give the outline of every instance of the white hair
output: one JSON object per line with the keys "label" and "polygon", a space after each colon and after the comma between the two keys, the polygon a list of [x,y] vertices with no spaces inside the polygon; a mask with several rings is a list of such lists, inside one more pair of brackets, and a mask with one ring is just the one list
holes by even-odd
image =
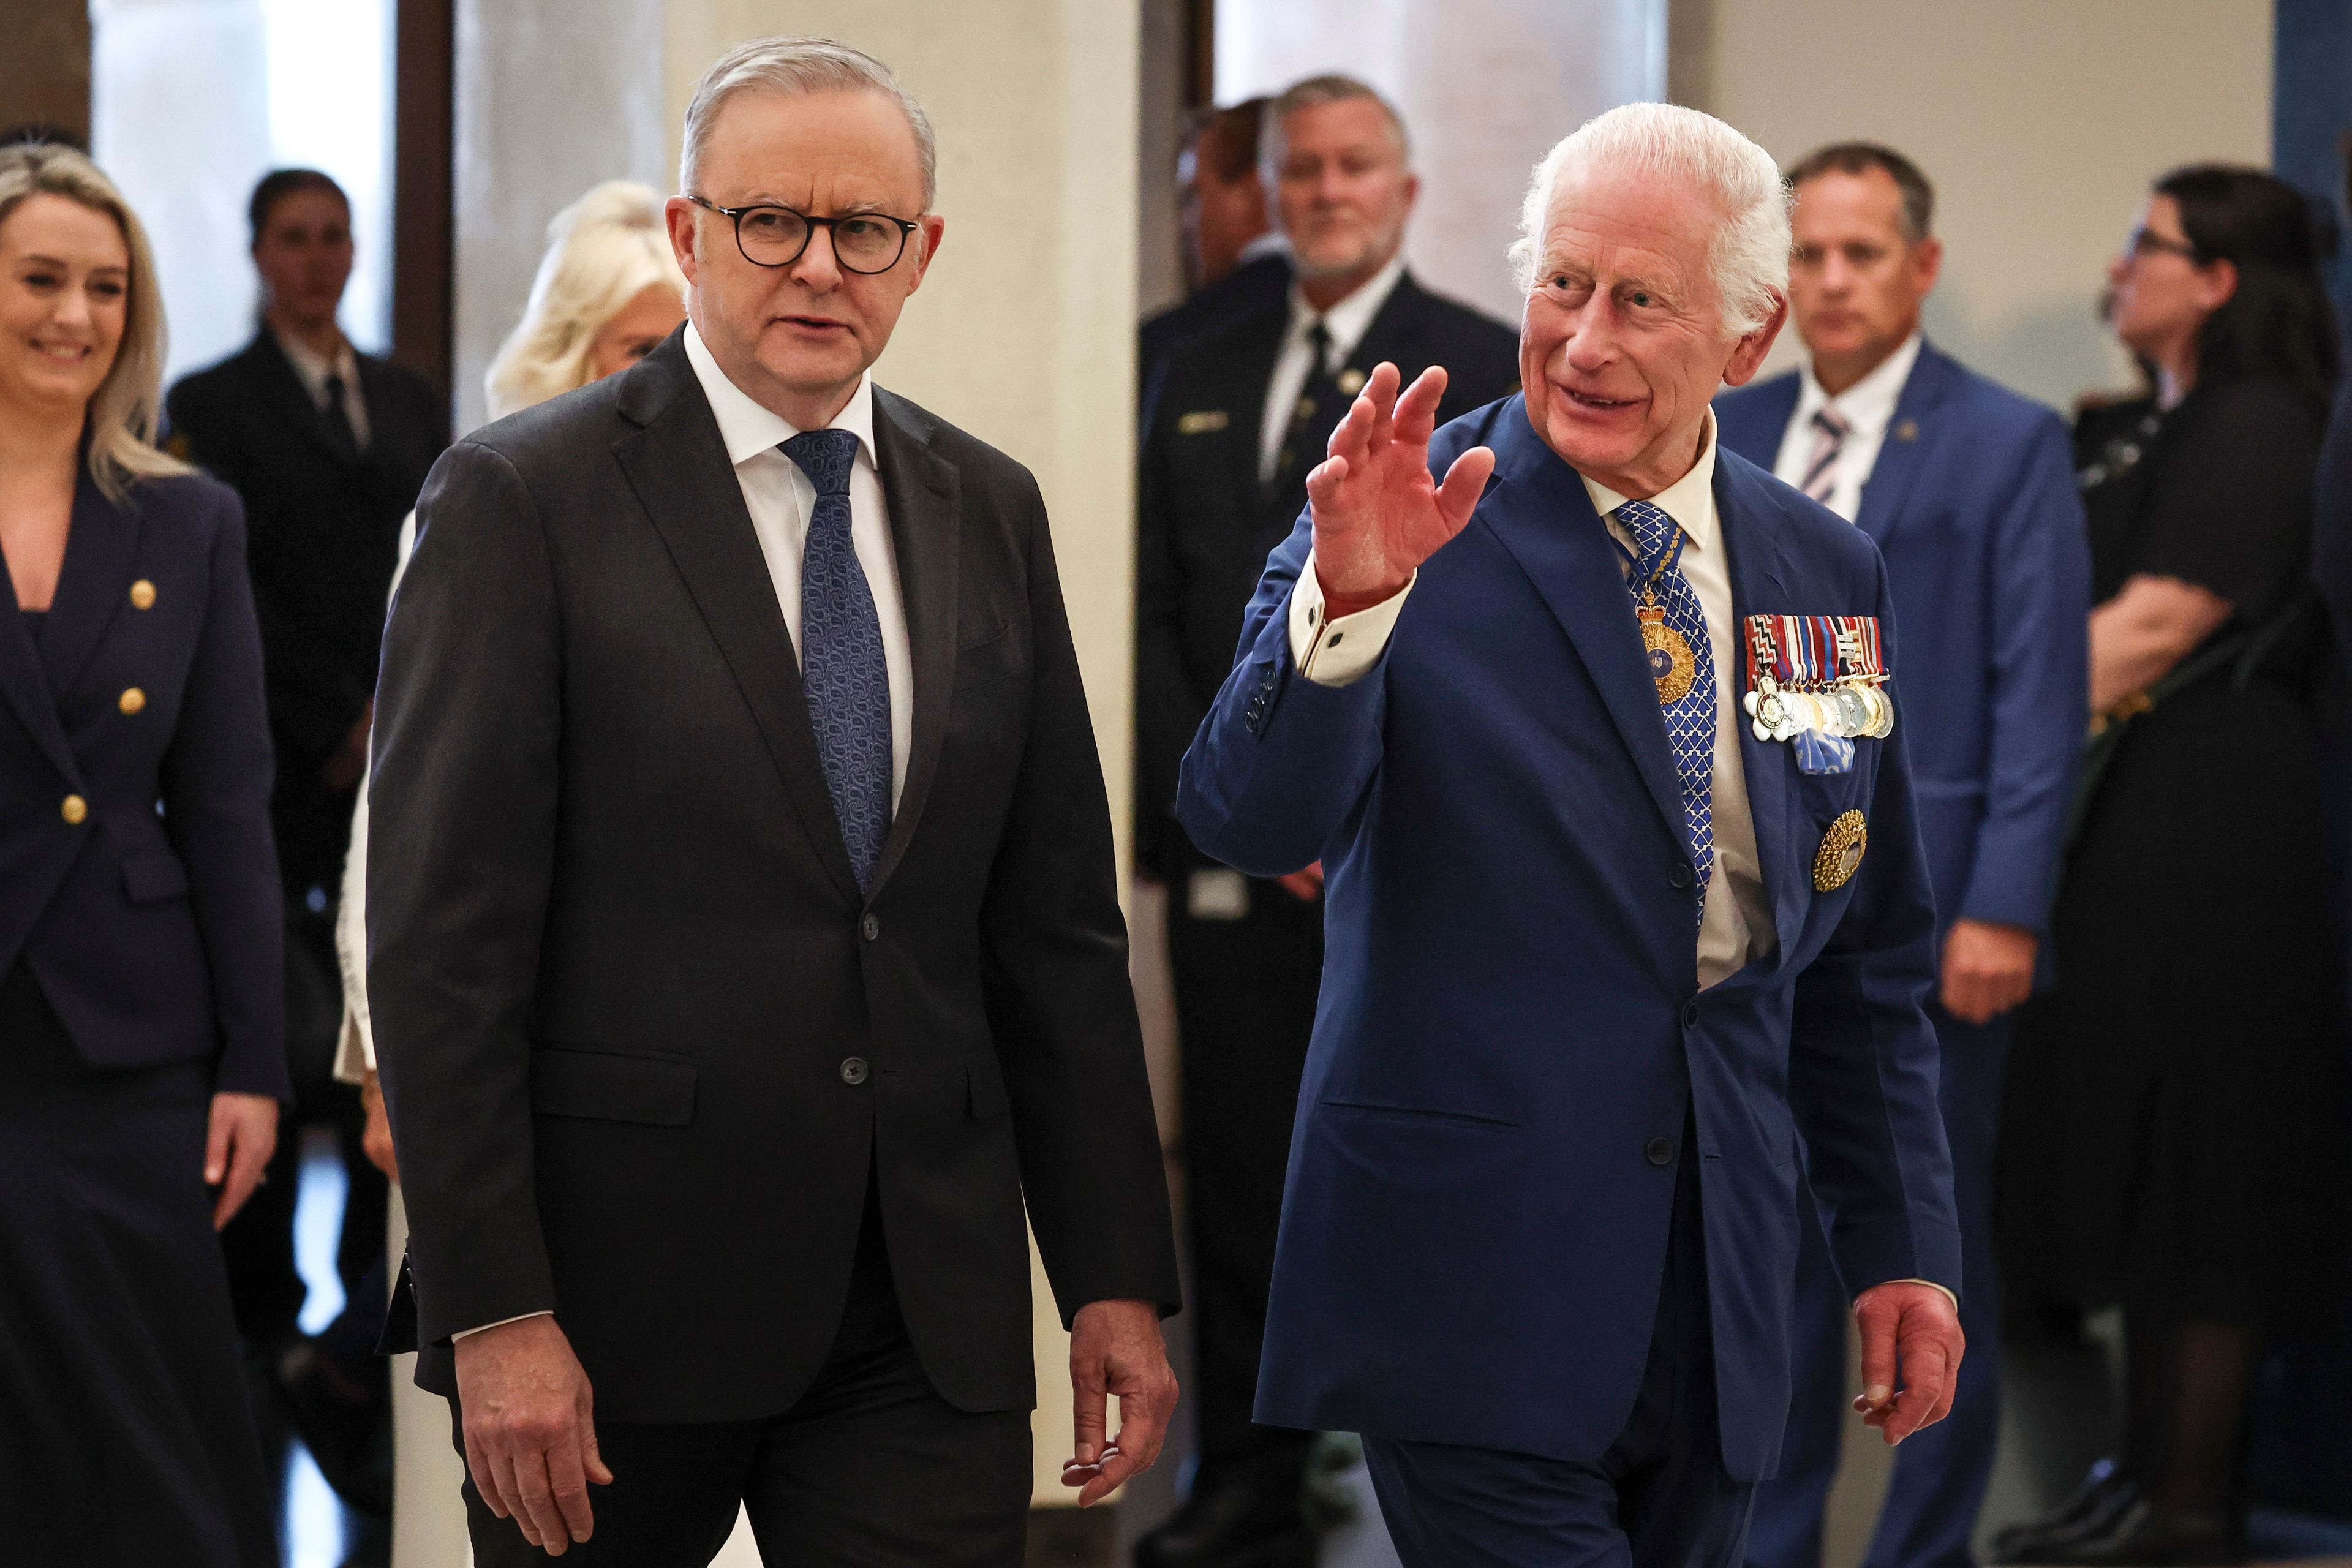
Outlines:
{"label": "white hair", "polygon": [[548,247],[536,276],[521,321],[501,346],[485,377],[488,413],[495,419],[586,384],[591,380],[590,353],[598,334],[643,291],[657,285],[682,301],[687,285],[668,242],[661,195],[646,184],[617,180],[598,184],[554,217],[547,233]]}
{"label": "white hair", "polygon": [[906,116],[916,139],[922,184],[923,212],[930,212],[936,201],[936,136],[925,110],[883,62],[856,48],[818,37],[782,36],[751,40],[734,47],[709,67],[696,86],[686,112],[679,178],[681,195],[695,195],[698,171],[712,126],[725,103],[742,91],[759,89],[789,98],[833,91],[873,91],[891,100]]}
{"label": "white hair", "polygon": [[1520,233],[1507,252],[1515,277],[1522,289],[1532,288],[1554,194],[1565,178],[1602,168],[1654,182],[1697,187],[1724,215],[1711,243],[1709,263],[1721,300],[1725,328],[1742,336],[1765,325],[1788,289],[1793,195],[1769,153],[1730,125],[1705,112],[1675,105],[1644,102],[1620,106],[1591,120],[1553,147],[1535,167],[1522,210]]}

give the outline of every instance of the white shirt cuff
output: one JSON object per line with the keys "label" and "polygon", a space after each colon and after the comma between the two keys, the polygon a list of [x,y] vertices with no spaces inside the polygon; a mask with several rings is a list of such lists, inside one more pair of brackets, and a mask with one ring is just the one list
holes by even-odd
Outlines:
{"label": "white shirt cuff", "polygon": [[536,1311],[455,1332],[452,1336],[452,1343],[494,1328],[542,1316],[551,1316],[551,1310]]}
{"label": "white shirt cuff", "polygon": [[1887,1283],[1907,1283],[1926,1285],[1941,1291],[1951,1300],[1957,1311],[1958,1305],[1957,1295],[1950,1288],[1931,1280],[1916,1279],[1911,1279],[1886,1282]]}
{"label": "white shirt cuff", "polygon": [[1345,687],[1361,678],[1379,662],[1418,574],[1391,597],[1364,610],[1334,618],[1325,616],[1323,597],[1311,553],[1295,585],[1288,610],[1288,633],[1294,660],[1303,676],[1320,686]]}

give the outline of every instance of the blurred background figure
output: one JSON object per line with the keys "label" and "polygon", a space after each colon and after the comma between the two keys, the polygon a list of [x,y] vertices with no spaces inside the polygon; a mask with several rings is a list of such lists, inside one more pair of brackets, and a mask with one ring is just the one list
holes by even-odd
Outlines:
{"label": "blurred background figure", "polygon": [[[261,321],[253,340],[235,356],[178,382],[166,404],[172,449],[201,464],[242,495],[251,531],[251,574],[261,622],[278,773],[272,805],[287,910],[284,1015],[297,1100],[268,1183],[226,1239],[240,1324],[261,1385],[273,1392],[330,1482],[364,1522],[360,1561],[382,1561],[389,1498],[389,1391],[374,1345],[383,1323],[384,1182],[362,1154],[359,1097],[331,1079],[341,995],[333,946],[334,896],[366,750],[383,614],[399,529],[448,432],[446,405],[419,375],[352,348],[337,318],[353,258],[349,204],[337,183],[317,171],[284,168],[261,179],[249,202],[252,255],[261,283]],[[312,1126],[332,1130],[349,1181],[337,1261],[347,1298],[343,1313],[315,1341],[298,1327],[307,1290],[296,1268],[293,1233],[302,1132]]]}
{"label": "blurred background figure", "polygon": [[1189,338],[1224,327],[1280,304],[1290,280],[1286,241],[1272,221],[1258,161],[1267,99],[1259,96],[1229,107],[1203,109],[1193,116],[1179,154],[1180,234],[1187,299],[1146,319],[1139,331],[1139,427],[1149,429],[1156,377],[1171,348]]}
{"label": "blurred background figure", "polygon": [[1171,817],[1179,763],[1232,664],[1245,607],[1270,550],[1286,537],[1306,504],[1305,479],[1373,366],[1392,360],[1411,377],[1435,363],[1449,371],[1441,423],[1507,395],[1517,384],[1517,338],[1509,327],[1419,287],[1400,254],[1418,188],[1402,120],[1370,87],[1328,75],[1294,85],[1269,106],[1260,162],[1296,276],[1283,297],[1229,326],[1180,342],[1168,357],[1140,455],[1138,660],[1139,830],[1149,872],[1170,884],[1170,949],[1182,1057],[1182,1093],[1200,1461],[1185,1509],[1138,1544],[1142,1567],[1312,1562],[1315,1541],[1301,1514],[1301,1480],[1311,1435],[1256,1426],[1251,1418],[1291,1130],[1324,957],[1319,868],[1277,880],[1251,879],[1198,852]]}
{"label": "blurred background figure", "polygon": [[[488,407],[496,419],[627,369],[683,323],[685,282],[666,234],[662,194],[638,183],[615,180],[598,184],[557,216],[521,321],[502,346],[487,377]],[[461,1494],[465,1467],[448,1444],[446,1402],[415,1387],[404,1357],[392,1388],[396,1468],[393,1523],[393,1568],[431,1568],[464,1562],[469,1548]],[[386,1258],[397,1258],[405,1243],[406,1225],[399,1196],[396,1156],[378,1079],[365,983],[366,941],[364,894],[369,812],[364,778],[352,818],[335,932],[343,1007],[334,1076],[362,1090],[365,1155],[391,1183]],[[414,513],[402,526],[394,586],[415,545]]]}
{"label": "blurred background figure", "polygon": [[[1963,1237],[1965,1359],[1952,1414],[1901,1447],[1867,1559],[1871,1568],[1967,1568],[1972,1530],[1992,1471],[1999,1428],[1999,1303],[1993,1262],[1992,1175],[2000,1088],[2014,1010],[2033,986],[2084,723],[2089,560],[2065,428],[2054,413],[1948,358],[1922,336],[1919,315],[1941,272],[1932,186],[1908,157],[1880,144],[1850,142],[1820,149],[1796,163],[1790,304],[1809,359],[1801,370],[1723,395],[1717,403],[1721,442],[1853,521],[1881,547],[1896,609],[1922,835],[1940,919],[1941,984],[1928,1008],[1943,1049],[1940,1093]],[[1818,1568],[1843,1422],[1848,1301],[1817,1222],[1801,1229],[1792,1404],[1778,1478],[1759,1485],[1746,1556],[1758,1568]]]}
{"label": "blurred background figure", "polygon": [[260,645],[246,569],[244,521],[235,494],[152,447],[166,335],[155,271],[141,226],[109,180],[81,154],[57,145],[0,148],[0,534],[12,595],[0,626],[0,1555],[22,1563],[275,1568],[278,1544],[216,1230],[232,1219],[263,1176],[289,1089],[282,1035],[279,897],[268,814],[271,766]]}
{"label": "blurred background figure", "polygon": [[2227,1563],[2243,1559],[2247,1517],[2242,1466],[2252,1383],[2266,1341],[2332,1310],[2345,1258],[2344,980],[2326,878],[2310,684],[2322,649],[2309,571],[2314,476],[2339,351],[2320,275],[2326,232],[2301,192],[2250,168],[2198,164],[2160,178],[2109,274],[2108,318],[2118,339],[2154,373],[2150,398],[2102,415],[2078,459],[2090,525],[2095,606],[2089,620],[2094,731],[2053,926],[2058,984],[2022,1016],[2005,1109],[2000,1208],[2005,1279],[2013,1302],[2063,1312],[2121,1305],[2126,1370],[2122,1447],[2055,1516],[2001,1534],[2000,1560],[2041,1563]]}

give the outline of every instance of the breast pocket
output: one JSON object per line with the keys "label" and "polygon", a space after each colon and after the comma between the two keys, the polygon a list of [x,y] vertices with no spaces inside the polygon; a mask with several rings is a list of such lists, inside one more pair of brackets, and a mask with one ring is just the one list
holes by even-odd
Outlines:
{"label": "breast pocket", "polygon": [[957,691],[1019,676],[1025,671],[1025,661],[1022,657],[1021,639],[1009,620],[959,645],[954,687]]}

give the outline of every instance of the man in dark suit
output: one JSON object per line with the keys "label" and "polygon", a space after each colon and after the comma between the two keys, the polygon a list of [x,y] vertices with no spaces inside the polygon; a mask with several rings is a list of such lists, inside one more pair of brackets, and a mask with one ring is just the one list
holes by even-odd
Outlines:
{"label": "man in dark suit", "polygon": [[[1169,1206],[1129,980],[1107,802],[1041,496],[1024,468],[866,377],[940,243],[929,121],[879,61],[821,39],[745,43],[711,67],[690,102],[669,233],[689,283],[688,326],[632,370],[492,426],[444,458],[419,508],[423,531],[391,613],[371,798],[369,996],[413,1235],[400,1297],[426,1387],[453,1397],[478,1561],[522,1563],[590,1538],[595,1563],[706,1563],[744,1504],[770,1563],[1018,1565],[1031,1488],[1032,1331],[1024,1205],[1072,1340],[1076,1445],[1064,1477],[1090,1503],[1153,1461],[1175,1393],[1157,1324],[1178,1297]],[[1105,1394],[1121,1400],[1122,1430],[1105,1442]]]}
{"label": "man in dark suit", "polygon": [[1268,100],[1260,96],[1233,106],[1207,110],[1195,123],[1179,157],[1182,245],[1188,296],[1145,320],[1138,331],[1139,430],[1150,430],[1161,371],[1170,351],[1187,339],[1225,327],[1280,305],[1291,282],[1286,244],[1271,224],[1259,164],[1260,142]]}
{"label": "man in dark suit", "polygon": [[1883,566],[1869,538],[1717,444],[1707,397],[1752,375],[1785,317],[1786,197],[1770,157],[1726,124],[1685,108],[1637,103],[1597,117],[1540,165],[1516,260],[1528,291],[1520,364],[1526,388],[1435,433],[1442,369],[1401,396],[1396,369],[1378,366],[1308,480],[1310,510],[1267,563],[1234,667],[1183,764],[1179,814],[1196,844],[1254,874],[1328,863],[1330,955],[1295,1130],[1256,1411],[1269,1424],[1360,1432],[1388,1530],[1408,1568],[1611,1563],[1643,1568],[1727,1568],[1737,1561],[1753,1484],[1773,1468],[1786,1416],[1801,1133],[1863,1340],[1864,1418],[1896,1442],[1942,1415],[1962,1348],[1953,1295],[1961,1276],[1924,993],[1933,916],[1900,726],[1908,724]]}
{"label": "man in dark suit", "polygon": [[[268,1181],[225,1236],[243,1332],[266,1358],[322,1469],[349,1500],[388,1528],[388,1384],[373,1347],[383,1324],[385,1183],[361,1150],[363,1119],[356,1091],[331,1079],[341,996],[332,938],[334,905],[367,739],[383,612],[401,525],[449,433],[445,404],[419,375],[352,347],[337,319],[354,256],[348,200],[328,174],[285,168],[258,182],[249,205],[252,253],[263,290],[261,328],[241,352],[174,384],[166,404],[171,446],[237,489],[249,520],[251,573],[262,630],[277,776],[271,805],[287,910],[287,1043],[298,1098]],[[337,1131],[349,1188],[338,1259],[350,1307],[322,1342],[304,1341],[296,1325],[306,1290],[295,1268],[292,1233],[302,1127],[325,1123]]]}
{"label": "man in dark suit", "polygon": [[[1899,1453],[1867,1563],[1874,1568],[1968,1568],[1972,1529],[1991,1470],[1998,1431],[1999,1315],[1992,1239],[1992,1163],[2011,1011],[2032,990],[2085,723],[2089,551],[2065,427],[2056,415],[1947,358],[1920,336],[1919,312],[1940,268],[1929,184],[1906,157],[1874,143],[1838,143],[1796,164],[1790,307],[1809,356],[1804,369],[1725,394],[1716,404],[1723,448],[1769,468],[1855,525],[1879,547],[1913,657],[1906,677],[1907,742],[1938,922],[1939,984],[1928,1008],[1941,1047],[1940,1107],[1953,1159],[1967,1283],[1960,1307],[1969,1351],[1950,1419]],[[1757,1568],[1819,1568],[1826,1498],[1838,1465],[1846,1300],[1818,1223],[1802,1226],[1791,1410],[1779,1476],[1760,1489],[1746,1557]]]}
{"label": "man in dark suit", "polygon": [[1171,352],[1140,458],[1138,635],[1139,836],[1146,868],[1170,886],[1170,944],[1180,1028],[1201,1463],[1187,1508],[1139,1544],[1143,1568],[1261,1560],[1269,1564],[1310,1561],[1313,1542],[1299,1509],[1307,1435],[1260,1426],[1251,1420],[1293,1110],[1316,1007],[1323,958],[1320,873],[1303,860],[1280,879],[1249,879],[1194,847],[1172,818],[1179,762],[1230,667],[1245,605],[1269,552],[1286,536],[1306,501],[1305,479],[1349,402],[1378,363],[1448,369],[1447,418],[1508,394],[1517,380],[1516,339],[1505,325],[1422,289],[1405,268],[1401,247],[1417,190],[1402,120],[1369,86],[1330,76],[1296,85],[1272,105],[1264,162],[1299,276],[1286,297],[1228,328],[1189,340]]}

